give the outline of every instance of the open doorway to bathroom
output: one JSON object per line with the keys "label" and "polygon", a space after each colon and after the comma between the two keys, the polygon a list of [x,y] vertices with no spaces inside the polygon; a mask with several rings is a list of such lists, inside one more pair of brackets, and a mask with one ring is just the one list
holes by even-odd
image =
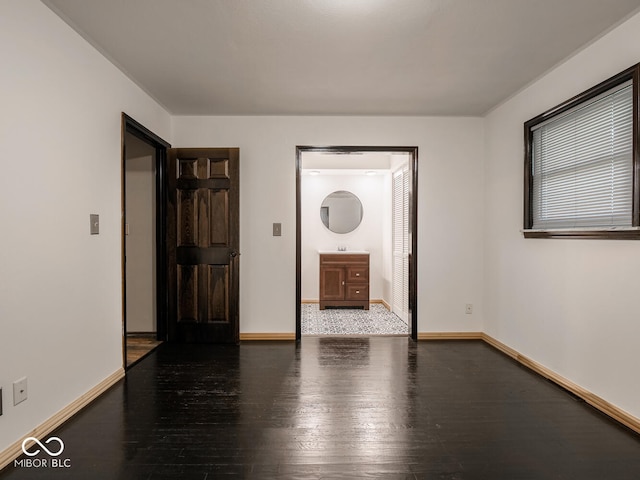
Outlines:
{"label": "open doorway to bathroom", "polygon": [[157,347],[166,338],[167,310],[166,303],[165,228],[166,208],[164,184],[166,150],[170,145],[130,117],[122,113],[122,236],[123,324],[123,358],[125,367],[129,368]]}
{"label": "open doorway to bathroom", "polygon": [[296,337],[299,341],[303,335],[365,335],[408,335],[417,340],[416,290],[417,200],[417,147],[324,147],[298,146],[296,158],[296,234],[297,250],[296,315]]}

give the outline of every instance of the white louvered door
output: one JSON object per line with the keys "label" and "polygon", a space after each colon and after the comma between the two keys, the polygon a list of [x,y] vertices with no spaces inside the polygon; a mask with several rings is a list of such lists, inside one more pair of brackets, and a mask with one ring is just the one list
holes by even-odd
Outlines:
{"label": "white louvered door", "polygon": [[393,198],[393,262],[392,311],[404,321],[408,323],[409,315],[408,301],[409,295],[409,172],[407,166],[394,173],[392,190]]}

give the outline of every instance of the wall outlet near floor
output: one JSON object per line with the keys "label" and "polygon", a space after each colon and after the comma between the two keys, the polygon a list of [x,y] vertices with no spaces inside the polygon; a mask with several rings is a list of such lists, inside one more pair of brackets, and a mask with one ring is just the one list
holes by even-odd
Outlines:
{"label": "wall outlet near floor", "polygon": [[465,305],[465,314],[472,314],[473,312],[473,305],[469,303]]}
{"label": "wall outlet near floor", "polygon": [[20,378],[22,379],[16,380],[13,385],[14,406],[19,404],[27,399],[27,377]]}

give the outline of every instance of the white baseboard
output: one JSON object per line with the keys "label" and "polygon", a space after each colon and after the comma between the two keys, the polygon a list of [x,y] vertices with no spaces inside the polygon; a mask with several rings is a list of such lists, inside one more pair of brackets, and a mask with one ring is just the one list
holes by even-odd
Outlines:
{"label": "white baseboard", "polygon": [[[640,419],[614,405],[538,363],[522,355],[517,351],[494,338],[482,332],[423,332],[418,334],[418,340],[481,340],[535,372],[552,381],[567,390],[610,417],[640,434]],[[40,425],[24,435],[23,439],[30,436],[38,438],[44,437],[53,431],[89,404],[95,399],[124,377],[124,369],[119,369],[83,395]],[[245,333],[240,335],[240,341],[263,340],[295,340],[295,333]],[[22,454],[22,439],[17,441],[0,453],[0,471]]]}
{"label": "white baseboard", "polygon": [[483,333],[482,340],[503,353],[514,359],[524,366],[555,383],[561,387],[572,393],[603,413],[634,431],[640,434],[640,418],[636,417],[616,406],[560,375],[537,362],[526,357],[515,350],[487,334]]}
{"label": "white baseboard", "polygon": [[419,332],[417,336],[419,341],[422,340],[482,340],[482,332]]}
{"label": "white baseboard", "polygon": [[640,434],[640,418],[636,417],[614,405],[535,361],[528,358],[512,348],[483,332],[423,332],[418,334],[418,340],[481,340],[538,374],[550,380],[583,400],[606,415]]}
{"label": "white baseboard", "polygon": [[[383,304],[387,310],[391,311],[391,307],[389,303],[388,303],[383,299],[372,299],[371,298],[370,303]],[[300,304],[318,304],[320,300],[314,299],[302,299]]]}
{"label": "white baseboard", "polygon": [[0,470],[1,470],[22,454],[22,445],[23,439],[28,437],[43,438],[60,426],[85,407],[125,376],[124,369],[120,368],[93,388],[52,416],[43,423],[24,435],[24,437],[11,445],[0,453]]}
{"label": "white baseboard", "polygon": [[295,341],[295,333],[240,333],[240,341],[291,341]]}

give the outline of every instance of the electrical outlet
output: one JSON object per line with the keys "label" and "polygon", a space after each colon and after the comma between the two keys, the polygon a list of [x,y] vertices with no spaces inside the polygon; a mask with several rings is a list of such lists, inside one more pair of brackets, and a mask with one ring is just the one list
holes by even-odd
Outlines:
{"label": "electrical outlet", "polygon": [[16,380],[13,385],[14,406],[19,404],[27,399],[27,377],[20,378],[22,379]]}
{"label": "electrical outlet", "polygon": [[281,223],[273,223],[273,236],[281,236],[282,234],[282,228]]}
{"label": "electrical outlet", "polygon": [[465,307],[465,313],[468,314],[472,314],[473,312],[473,305],[471,304],[466,304]]}

